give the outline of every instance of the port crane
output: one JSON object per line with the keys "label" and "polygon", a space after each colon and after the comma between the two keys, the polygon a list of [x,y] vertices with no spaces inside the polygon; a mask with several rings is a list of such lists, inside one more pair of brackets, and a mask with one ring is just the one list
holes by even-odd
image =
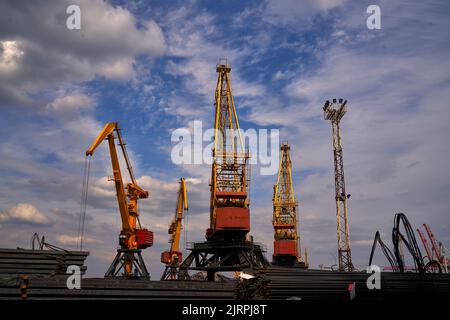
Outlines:
{"label": "port crane", "polygon": [[195,243],[187,249],[191,252],[180,266],[178,276],[182,279],[189,279],[188,270],[206,271],[208,281],[214,281],[216,272],[240,271],[266,267],[269,263],[263,254],[263,247],[253,242],[248,234],[250,230],[249,165],[250,154],[245,148],[232,91],[231,80],[231,66],[225,59],[221,59],[216,66],[216,71],[218,76],[215,90],[214,143],[212,154],[212,161],[210,185],[210,224],[205,235],[206,241]]}
{"label": "port crane", "polygon": [[188,211],[188,203],[186,182],[184,178],[180,178],[180,185],[178,193],[177,202],[174,218],[172,220],[169,226],[168,232],[170,235],[169,243],[171,244],[169,251],[162,252],[161,257],[161,262],[166,264],[164,272],[160,280],[173,280],[177,279],[178,273],[178,268],[182,261],[182,253],[180,250],[180,245],[181,233],[182,227],[183,213]]}
{"label": "port crane", "polygon": [[[108,141],[113,173],[112,182],[114,180],[118,205],[122,223],[122,229],[119,236],[119,247],[115,258],[104,277],[112,277],[119,276],[143,278],[151,278],[141,255],[141,250],[149,247],[153,245],[153,232],[142,227],[139,219],[138,204],[138,199],[147,199],[150,193],[138,186],[126,149],[125,144],[121,135],[121,131],[117,122],[112,122],[106,124],[92,144],[86,152],[86,156],[93,156],[94,152],[104,139]],[[128,173],[131,181],[125,186],[121,171],[115,143],[116,137],[119,142],[127,168]]]}
{"label": "port crane", "polygon": [[426,232],[430,240],[431,249],[426,238],[424,234],[421,229],[416,229],[422,242],[422,243],[427,255],[426,256],[428,259],[430,264],[435,267],[441,267],[444,272],[448,274],[448,268],[450,261],[446,256],[445,257],[443,244],[440,242],[438,244],[433,233],[431,229],[428,224],[423,224]]}
{"label": "port crane", "polygon": [[308,267],[307,255],[305,250],[305,260],[303,260],[301,253],[300,238],[298,232],[298,225],[297,214],[298,202],[295,196],[294,192],[292,174],[292,164],[290,154],[290,145],[286,142],[281,144],[280,149],[280,160],[277,181],[274,186],[273,205],[274,248],[273,259],[273,264],[278,265],[285,266]]}
{"label": "port crane", "polygon": [[247,175],[248,169],[249,153],[245,151],[237,114],[231,87],[231,67],[227,62],[217,64],[216,70],[218,77],[215,94],[215,128],[214,147],[212,153],[213,160],[211,177],[210,226],[206,233],[206,239],[213,240],[245,239],[246,234],[250,231],[250,217],[248,191],[249,180]]}

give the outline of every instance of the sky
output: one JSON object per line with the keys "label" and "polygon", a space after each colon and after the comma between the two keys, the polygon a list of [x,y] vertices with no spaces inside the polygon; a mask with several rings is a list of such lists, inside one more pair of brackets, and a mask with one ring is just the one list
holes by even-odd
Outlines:
{"label": "sky", "polygon": [[[171,160],[171,133],[178,128],[192,129],[193,121],[202,121],[206,128],[212,127],[214,112],[214,92],[217,79],[215,67],[221,57],[228,59],[239,121],[243,129],[279,129],[281,140],[291,143],[295,192],[299,200],[298,215],[302,249],[307,247],[311,267],[337,264],[337,244],[334,195],[333,159],[330,123],[324,120],[322,106],[327,99],[346,98],[348,111],[341,121],[346,187],[351,196],[349,203],[350,238],[354,265],[367,265],[374,233],[379,229],[388,244],[395,212],[405,212],[414,228],[429,224],[438,240],[450,248],[450,150],[449,145],[450,123],[450,36],[450,3],[446,1],[391,0],[385,1],[318,0],[214,1],[7,1],[0,1],[0,175],[0,247],[29,247],[33,232],[45,235],[48,242],[69,249],[77,249],[78,231],[85,152],[106,122],[119,121],[139,185],[150,192],[150,198],[140,202],[142,223],[155,232],[155,245],[143,253],[153,279],[158,279],[163,271],[159,253],[169,248],[167,229],[175,209],[179,177],[187,178],[189,203],[187,242],[204,241],[204,233],[209,224],[209,191],[210,165],[176,165]],[[108,179],[112,172],[106,144],[99,147],[92,159],[83,248],[91,253],[87,262],[89,276],[103,276],[116,252],[120,221],[113,184]],[[272,191],[277,175],[261,175],[256,164],[251,173],[251,233],[256,241],[266,245],[269,260],[272,254]],[[68,30],[66,9],[71,3],[81,7],[81,30]],[[381,10],[381,29],[369,30],[366,25],[368,5],[377,4]],[[378,254],[374,263],[384,266],[388,263]]]}

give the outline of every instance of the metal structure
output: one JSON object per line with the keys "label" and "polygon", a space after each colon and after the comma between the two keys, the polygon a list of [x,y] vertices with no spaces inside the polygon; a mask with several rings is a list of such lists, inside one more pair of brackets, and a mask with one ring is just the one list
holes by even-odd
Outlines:
{"label": "metal structure", "polygon": [[[376,232],[370,256],[368,265],[372,265],[374,255],[377,245],[379,245],[386,259],[387,259],[391,267],[385,267],[384,270],[390,270],[402,273],[411,271],[422,274],[425,273],[447,273],[446,262],[439,256],[435,258],[432,252],[429,248],[428,243],[422,232],[417,229],[419,235],[424,245],[427,255],[423,256],[410,223],[405,214],[401,213],[396,213],[394,217],[394,226],[392,230],[392,252],[389,248],[382,240],[379,231]],[[405,253],[409,253],[415,265],[411,267],[405,265]],[[434,237],[431,233],[430,238],[431,242],[435,242]],[[427,231],[431,231],[427,225],[426,227]]]}
{"label": "metal structure", "polygon": [[[435,258],[439,260],[439,261],[443,259],[441,252],[439,252],[439,249],[435,238],[433,232],[432,232],[430,227],[426,224],[423,224],[424,227],[427,233],[430,240],[433,251],[434,255],[435,253]],[[430,260],[431,259],[434,257],[430,256]]]}
{"label": "metal structure", "polygon": [[179,267],[178,279],[190,279],[189,270],[196,271],[202,271],[206,272],[208,281],[214,281],[216,272],[238,271],[253,270],[265,268],[270,265],[264,255],[265,251],[262,246],[251,241],[239,240],[209,240],[209,241],[198,243],[194,243],[188,248],[191,252]]}
{"label": "metal structure", "polygon": [[430,248],[427,240],[424,234],[420,229],[416,229],[419,236],[422,242],[422,243],[427,255],[426,257],[430,260],[433,260],[433,253]]}
{"label": "metal structure", "polygon": [[[235,299],[235,284],[229,282],[217,283],[212,283],[203,281],[150,281],[146,279],[122,279],[112,278],[108,279],[96,278],[87,278],[83,277],[80,282],[80,289],[71,290],[67,286],[67,280],[69,275],[52,277],[32,276],[25,277],[13,276],[6,278],[0,276],[0,300],[92,300],[114,300],[116,305],[123,305],[124,301],[137,300],[158,300],[158,305],[163,300],[231,300]],[[114,308],[115,313],[120,309]],[[175,314],[173,318],[177,318]]]}
{"label": "metal structure", "polygon": [[450,260],[445,256],[442,243],[440,242],[438,244],[433,233],[431,229],[427,224],[423,224],[429,238],[431,245],[431,249],[428,242],[423,232],[419,229],[416,229],[421,239],[422,243],[427,255],[426,258],[428,259],[429,263],[434,265],[435,267],[439,268],[446,273],[448,273],[448,265],[450,264]]}
{"label": "metal structure", "polygon": [[[348,273],[319,270],[308,270],[293,268],[285,268],[277,267],[258,271],[253,278],[241,281],[237,286],[237,299],[248,300],[259,300],[263,299],[274,300],[300,300],[303,304],[311,301],[322,302],[348,302],[352,300],[356,302],[381,301],[392,302],[405,301],[431,301],[448,296],[450,288],[450,274],[429,274],[384,272],[380,280],[380,289],[372,290],[368,288],[368,276],[366,272],[354,272]],[[353,294],[351,289],[357,287]]]}
{"label": "metal structure", "polygon": [[231,66],[224,61],[216,66],[218,77],[215,94],[215,118],[214,127],[215,131],[214,146],[212,153],[213,160],[211,177],[210,226],[206,233],[206,238],[213,240],[245,239],[246,234],[250,231],[248,185],[249,181],[247,176],[248,168],[249,153],[245,151],[231,87]]}
{"label": "metal structure", "polygon": [[[383,301],[390,302],[412,302],[435,301],[447,297],[450,290],[450,274],[432,274],[400,273],[386,272],[381,278],[381,288],[377,290],[370,290],[367,286],[367,276],[366,272],[340,273],[325,271],[285,268],[285,270],[279,269],[269,269],[258,272],[254,278],[237,282],[171,281],[153,281],[141,280],[88,278],[82,277],[80,289],[72,290],[67,287],[67,280],[69,275],[52,277],[11,275],[7,277],[0,277],[0,300],[114,300],[116,304],[131,300],[158,300],[157,305],[162,304],[171,310],[175,310],[173,318],[177,318],[180,308],[173,308],[172,301],[177,300],[215,300],[214,305],[221,302],[216,300],[248,300],[257,300],[261,303],[261,299],[280,300],[301,300],[302,306],[309,301],[321,303],[326,302],[348,302],[351,298],[348,288],[350,284],[355,283],[357,288],[355,302],[372,302],[379,303]],[[299,303],[285,303],[281,305],[285,314],[291,314],[297,310]],[[36,308],[26,308],[27,309],[34,313]],[[293,310],[286,310],[290,305]],[[164,303],[160,300],[171,300]]]}
{"label": "metal structure", "polygon": [[268,262],[264,256],[262,247],[246,239],[250,229],[250,216],[248,191],[249,185],[249,153],[245,150],[231,87],[230,66],[226,61],[220,61],[216,68],[218,78],[215,93],[215,116],[214,124],[215,134],[212,155],[213,159],[210,186],[211,193],[210,202],[210,226],[206,232],[206,243],[195,243],[189,249],[191,253],[180,266],[179,275],[182,279],[189,278],[188,270],[199,270],[207,272],[208,280],[214,280],[214,276],[217,271],[239,271],[267,266]]}
{"label": "metal structure", "polygon": [[[122,224],[122,229],[119,236],[119,243],[120,247],[117,251],[116,257],[106,273],[105,277],[125,276],[126,277],[141,277],[148,278],[150,277],[141,254],[141,250],[153,245],[153,232],[142,227],[139,220],[138,203],[138,199],[143,199],[148,198],[149,193],[138,186],[126,151],[125,144],[122,138],[117,121],[112,123],[107,123],[89,148],[86,152],[86,156],[92,156],[97,148],[105,138],[108,142],[113,171],[113,175],[112,179],[115,184],[116,193]],[[119,142],[131,181],[125,187],[120,168],[118,155],[116,149],[115,143],[116,135]]]}
{"label": "metal structure", "polygon": [[307,267],[307,261],[302,259],[301,251],[300,238],[298,233],[297,216],[298,201],[295,196],[294,192],[292,174],[292,164],[290,156],[290,146],[287,142],[280,145],[280,160],[277,181],[274,186],[273,205],[274,248],[273,259],[273,264],[289,266],[295,266],[295,265]]}
{"label": "metal structure", "polygon": [[334,158],[335,186],[336,216],[337,227],[338,247],[339,270],[349,272],[354,270],[351,257],[351,252],[349,235],[348,212],[347,200],[351,196],[345,192],[345,185],[343,161],[343,152],[341,142],[340,121],[347,111],[346,106],[347,100],[339,99],[339,101],[333,98],[332,102],[326,101],[323,108],[325,120],[330,120],[332,127]]}
{"label": "metal structure", "polygon": [[177,279],[178,275],[178,270],[179,266],[182,261],[182,253],[180,250],[180,244],[182,225],[183,213],[188,211],[188,203],[186,182],[184,178],[180,178],[180,185],[178,193],[175,215],[171,222],[169,226],[168,232],[170,235],[169,243],[171,244],[169,251],[164,251],[161,255],[161,262],[167,265],[160,280],[173,280]]}
{"label": "metal structure", "polygon": [[69,266],[76,266],[80,268],[80,272],[84,274],[87,268],[84,263],[90,252],[82,251],[70,251],[53,246],[49,246],[46,242],[44,246],[36,249],[6,249],[0,248],[0,278],[6,275],[19,275],[38,276],[42,277],[47,276],[54,276],[65,275]]}

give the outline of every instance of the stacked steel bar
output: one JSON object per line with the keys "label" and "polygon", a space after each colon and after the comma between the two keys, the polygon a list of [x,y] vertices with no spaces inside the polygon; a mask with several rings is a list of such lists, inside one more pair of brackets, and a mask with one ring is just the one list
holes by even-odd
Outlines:
{"label": "stacked steel bar", "polygon": [[434,274],[400,273],[386,272],[381,274],[381,288],[377,290],[369,290],[367,286],[367,280],[370,274],[359,272],[346,273],[316,270],[282,269],[277,268],[260,271],[255,278],[241,282],[237,289],[237,299],[300,299],[306,301],[350,301],[352,284],[354,283],[354,299],[361,301],[389,300],[393,299],[423,296],[425,298],[441,297],[450,293],[450,274]]}
{"label": "stacked steel bar", "polygon": [[47,299],[58,300],[109,300],[140,299],[144,300],[163,299],[199,299],[203,300],[210,299],[235,299],[235,285],[228,283],[220,283],[197,281],[156,281],[125,279],[108,279],[98,278],[82,279],[81,284],[81,289],[68,289],[66,282],[68,277],[62,276],[44,277],[40,278],[34,277],[25,280],[20,277],[0,278],[0,299],[16,299],[39,300]]}
{"label": "stacked steel bar", "polygon": [[77,265],[83,274],[86,270],[86,266],[84,266],[85,260],[89,253],[90,252],[58,250],[40,250],[18,249],[6,249],[0,248],[0,275],[16,274],[25,275],[45,275],[50,276],[62,274],[65,274],[68,266],[71,265]]}
{"label": "stacked steel bar", "polygon": [[[274,269],[259,272],[255,278],[241,282],[237,287],[234,283],[223,283],[203,281],[155,281],[120,279],[81,279],[81,289],[67,289],[67,276],[44,277],[32,276],[25,279],[21,276],[0,276],[0,299],[34,299],[91,300],[142,299],[146,300],[161,299],[266,299],[274,300],[299,299],[305,301],[333,301],[340,302],[351,301],[352,295],[355,301],[393,301],[411,299],[429,299],[440,298],[450,295],[450,274],[381,273],[381,290],[368,290],[366,282],[369,275],[361,272],[344,273],[313,270],[291,270]],[[353,284],[354,292],[349,292],[349,287]]]}

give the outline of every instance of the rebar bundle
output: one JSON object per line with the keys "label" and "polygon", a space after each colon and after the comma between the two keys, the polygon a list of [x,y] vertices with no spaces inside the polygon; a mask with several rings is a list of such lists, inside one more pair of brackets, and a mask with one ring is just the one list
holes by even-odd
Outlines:
{"label": "rebar bundle", "polygon": [[78,266],[82,274],[86,271],[85,260],[89,254],[89,252],[77,251],[55,250],[41,250],[19,249],[0,249],[0,275],[16,274],[33,275],[44,275],[51,276],[61,274],[65,274],[68,266],[73,265]]}
{"label": "rebar bundle", "polygon": [[57,276],[55,277],[32,277],[25,279],[18,277],[0,278],[0,299],[12,299],[43,300],[47,299],[56,300],[129,300],[172,299],[176,300],[185,299],[198,299],[202,300],[211,299],[225,299],[227,300],[235,298],[235,284],[198,281],[155,281],[119,278],[112,278],[108,279],[100,278],[81,279],[81,289],[68,289],[66,284],[67,276]]}
{"label": "rebar bundle", "polygon": [[441,298],[450,294],[450,274],[430,274],[385,272],[381,273],[380,289],[369,289],[366,283],[371,273],[359,272],[339,272],[285,268],[261,270],[254,279],[244,280],[237,286],[237,299],[246,299],[292,300],[315,301],[352,301],[351,291],[354,291],[354,301],[392,301],[396,299],[421,298]]}

